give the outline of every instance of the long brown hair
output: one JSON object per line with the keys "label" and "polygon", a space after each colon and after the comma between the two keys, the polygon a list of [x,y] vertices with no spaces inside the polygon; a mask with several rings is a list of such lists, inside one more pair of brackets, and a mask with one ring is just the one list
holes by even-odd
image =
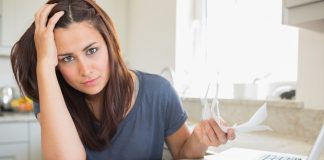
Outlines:
{"label": "long brown hair", "polygon": [[[116,132],[118,123],[120,123],[131,104],[132,95],[134,88],[133,81],[128,69],[122,58],[120,46],[117,34],[111,19],[96,3],[91,0],[49,0],[47,4],[58,3],[52,10],[48,17],[52,17],[57,11],[64,11],[65,13],[56,24],[55,28],[66,28],[72,23],[76,23],[86,21],[93,25],[100,33],[104,39],[108,48],[109,64],[109,80],[107,84],[104,88],[104,99],[102,103],[102,115],[98,126],[94,125],[96,118],[88,106],[85,100],[85,94],[73,88],[67,84],[59,70],[55,71],[67,106],[83,144],[89,148],[95,150],[101,150],[108,146]],[[36,102],[39,102],[39,98],[36,74],[36,66],[37,62],[35,45],[34,40],[35,24],[33,23],[14,46],[11,52],[11,62],[15,78],[23,94],[31,98]]]}

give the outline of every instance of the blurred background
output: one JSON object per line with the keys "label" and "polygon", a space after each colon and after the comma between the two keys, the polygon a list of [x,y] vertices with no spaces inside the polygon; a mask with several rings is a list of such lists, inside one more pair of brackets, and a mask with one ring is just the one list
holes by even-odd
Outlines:
{"label": "blurred background", "polygon": [[[244,122],[264,103],[268,103],[268,117],[266,124],[273,128],[273,132],[264,132],[239,135],[236,141],[219,148],[210,148],[215,152],[220,152],[231,147],[260,148],[266,150],[305,154],[308,153],[324,120],[324,74],[321,70],[324,66],[324,0],[318,0],[260,0],[129,0],[97,0],[97,2],[112,18],[120,35],[123,54],[129,68],[152,73],[160,74],[172,82],[178,93],[189,116],[188,123],[193,125],[201,119],[202,105],[200,100],[213,98],[218,89],[221,113],[224,119],[231,125]],[[40,140],[40,132],[39,125],[32,112],[32,100],[22,96],[14,79],[9,58],[11,48],[33,21],[35,11],[47,1],[43,0],[0,0],[0,104],[1,108],[0,125],[0,159],[41,159]],[[252,139],[259,139],[258,144]],[[211,87],[206,95],[208,86]],[[165,157],[168,157],[167,148]]]}

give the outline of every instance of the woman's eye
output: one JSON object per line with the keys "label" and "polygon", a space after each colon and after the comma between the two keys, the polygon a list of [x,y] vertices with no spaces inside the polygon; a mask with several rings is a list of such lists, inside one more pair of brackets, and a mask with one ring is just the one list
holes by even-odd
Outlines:
{"label": "woman's eye", "polygon": [[68,57],[65,57],[61,60],[64,62],[70,62],[74,60],[74,57],[70,56],[66,56]]}
{"label": "woman's eye", "polygon": [[90,48],[87,53],[89,55],[96,53],[98,49],[96,48]]}

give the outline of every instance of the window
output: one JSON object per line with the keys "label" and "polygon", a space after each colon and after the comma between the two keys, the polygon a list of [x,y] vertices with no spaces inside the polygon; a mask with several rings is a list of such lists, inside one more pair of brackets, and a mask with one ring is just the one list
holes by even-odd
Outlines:
{"label": "window", "polygon": [[[176,74],[177,80],[176,87],[182,96],[189,97],[203,97],[209,84],[219,83],[219,96],[222,98],[233,98],[241,85],[253,88],[257,88],[258,94],[250,97],[264,99],[270,96],[270,92],[271,84],[294,84],[297,79],[298,29],[281,24],[282,12],[282,0],[276,0],[196,0],[191,2],[191,5],[182,5],[178,13],[177,36]],[[189,18],[184,18],[185,12],[189,15]],[[187,92],[183,93],[184,88],[187,88]]]}

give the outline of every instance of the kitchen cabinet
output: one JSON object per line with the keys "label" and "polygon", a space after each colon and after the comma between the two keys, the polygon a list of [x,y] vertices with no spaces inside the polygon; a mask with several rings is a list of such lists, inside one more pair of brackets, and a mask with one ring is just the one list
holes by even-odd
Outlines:
{"label": "kitchen cabinet", "polygon": [[30,1],[22,0],[0,0],[0,55],[5,55],[9,56],[11,48],[15,42],[19,40],[19,39],[26,29],[30,26],[34,19],[34,15],[38,8],[44,4],[46,2],[43,0],[34,0]]}
{"label": "kitchen cabinet", "polygon": [[26,157],[28,157],[28,145],[23,143],[18,143],[16,144],[12,144],[0,145],[0,160],[26,160]]}
{"label": "kitchen cabinet", "polygon": [[[42,160],[41,148],[41,144],[40,127],[39,123],[35,120],[17,121],[18,120],[3,121],[2,122],[0,118],[0,160]],[[6,116],[9,117],[10,115]],[[29,115],[32,116],[34,115]]]}
{"label": "kitchen cabinet", "polygon": [[324,0],[283,0],[283,20],[282,18],[283,24],[285,24],[290,25],[319,32],[324,33]]}
{"label": "kitchen cabinet", "polygon": [[0,124],[0,160],[10,160],[8,159],[15,160],[22,160],[26,159],[27,156],[28,158],[28,125],[25,123],[4,123]]}
{"label": "kitchen cabinet", "polygon": [[32,122],[34,123],[29,123],[29,147],[30,155],[29,153],[30,159],[31,160],[40,160],[42,159],[41,146],[41,135],[40,124],[37,122]]}

